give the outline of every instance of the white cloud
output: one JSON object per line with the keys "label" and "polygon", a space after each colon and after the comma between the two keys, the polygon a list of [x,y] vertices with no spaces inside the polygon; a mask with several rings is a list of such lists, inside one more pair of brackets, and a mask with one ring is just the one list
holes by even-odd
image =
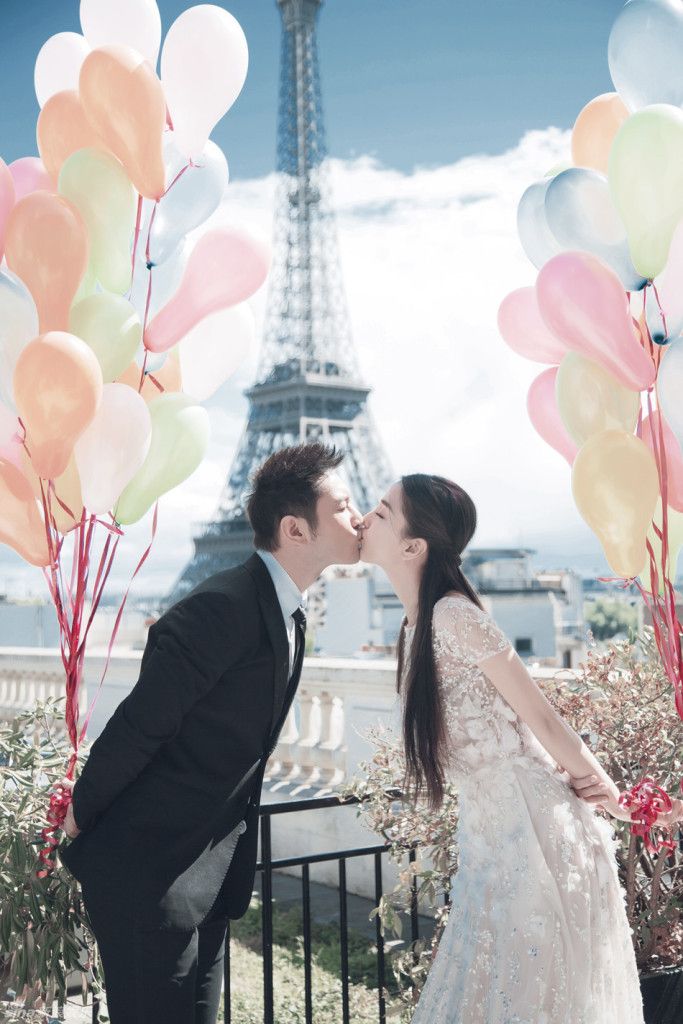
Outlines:
{"label": "white cloud", "polygon": [[[579,549],[603,569],[596,542],[572,505],[569,466],[537,437],[526,416],[526,392],[531,381],[543,368],[512,353],[497,334],[496,318],[499,301],[512,289],[533,282],[536,272],[523,253],[516,233],[516,205],[524,188],[569,154],[569,133],[554,128],[527,133],[515,148],[499,155],[474,155],[447,166],[402,173],[366,156],[350,161],[333,161],[330,170],[342,265],[355,344],[363,377],[373,391],[370,403],[395,474],[420,470],[452,476],[470,491],[479,509],[478,545],[539,545],[567,555],[566,565]],[[216,508],[248,410],[242,390],[254,380],[255,354],[209,403],[213,437],[206,460],[187,482],[160,500],[160,530],[135,591],[160,591],[169,586],[192,554],[192,530]],[[212,227],[223,221],[240,222],[270,236],[276,177],[232,182],[222,207],[211,220]],[[112,584],[122,586],[149,539],[151,516],[127,532]],[[261,327],[266,288],[251,301]]]}

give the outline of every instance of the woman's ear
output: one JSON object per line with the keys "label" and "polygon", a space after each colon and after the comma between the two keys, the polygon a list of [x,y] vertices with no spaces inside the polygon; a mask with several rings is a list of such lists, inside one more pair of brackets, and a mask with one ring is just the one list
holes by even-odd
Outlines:
{"label": "woman's ear", "polygon": [[412,538],[404,542],[403,550],[403,558],[411,560],[424,555],[427,553],[428,547],[427,542],[421,538]]}

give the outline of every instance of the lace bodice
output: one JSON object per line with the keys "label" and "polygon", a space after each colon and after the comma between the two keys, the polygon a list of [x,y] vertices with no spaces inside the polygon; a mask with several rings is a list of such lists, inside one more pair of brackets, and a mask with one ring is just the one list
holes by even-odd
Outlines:
{"label": "lace bodice", "polygon": [[[434,606],[432,624],[434,655],[450,742],[449,776],[456,782],[463,782],[475,772],[488,766],[494,767],[513,756],[531,759],[546,766],[554,764],[531,732],[487,677],[481,667],[488,658],[512,648],[509,640],[488,614],[463,595],[445,595]],[[414,627],[406,627],[406,641],[404,679],[409,666]]]}

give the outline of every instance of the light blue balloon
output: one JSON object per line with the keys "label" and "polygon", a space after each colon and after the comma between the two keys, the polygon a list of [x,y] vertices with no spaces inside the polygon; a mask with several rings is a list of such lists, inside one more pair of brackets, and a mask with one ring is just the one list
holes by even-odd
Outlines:
{"label": "light blue balloon", "polygon": [[665,103],[677,106],[683,105],[683,7],[679,0],[630,0],[616,18],[609,37],[608,59],[611,76],[617,90],[628,107],[634,112],[650,104]]}
{"label": "light blue balloon", "polygon": [[[664,328],[664,322],[652,287],[648,287],[646,295],[645,310],[646,321],[653,341],[659,345],[664,345],[679,337],[683,331],[683,314],[677,318],[670,315],[666,317],[666,332]],[[638,312],[642,311],[642,305],[638,302]]]}
{"label": "light blue balloon", "polygon": [[519,203],[517,213],[517,226],[520,240],[526,254],[537,269],[541,269],[548,260],[562,251],[547,222],[545,207],[545,196],[552,179],[534,183],[526,189]]}
{"label": "light blue balloon", "polygon": [[35,303],[28,289],[21,279],[10,270],[3,268],[0,271],[0,399],[11,408],[14,408],[13,377],[17,361],[26,345],[39,334],[39,320]]}
{"label": "light blue balloon", "polygon": [[646,279],[637,273],[631,261],[626,231],[613,202],[607,178],[596,170],[585,168],[570,168],[556,175],[548,185],[545,197],[545,211],[548,227],[563,250],[581,250],[597,256],[615,271],[627,291],[638,291],[645,285]]}
{"label": "light blue balloon", "polygon": [[150,260],[156,265],[163,264],[177,248],[187,233],[204,223],[220,204],[229,180],[228,162],[219,147],[209,140],[194,164],[190,166],[172,183],[187,161],[173,146],[168,152],[170,158],[166,164],[166,179],[169,190],[159,202],[152,226],[150,238]]}
{"label": "light blue balloon", "polygon": [[[166,261],[160,265],[151,267],[152,285],[148,322],[163,308],[175,293],[180,285],[191,249],[191,244],[183,240]],[[129,298],[141,319],[144,320],[150,273],[146,263],[144,245],[141,240],[136,255],[136,261],[131,290]]]}

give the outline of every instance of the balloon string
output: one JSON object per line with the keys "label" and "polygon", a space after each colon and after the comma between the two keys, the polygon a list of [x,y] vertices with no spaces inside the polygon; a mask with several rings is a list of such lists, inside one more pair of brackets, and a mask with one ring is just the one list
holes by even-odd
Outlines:
{"label": "balloon string", "polygon": [[135,262],[140,231],[143,198],[140,193],[138,197],[136,219],[134,238],[132,253],[131,276],[131,293],[132,291],[132,278],[134,277],[135,269]]}
{"label": "balloon string", "polygon": [[653,279],[652,286],[655,297],[662,322],[665,337],[668,337],[668,330],[665,312],[664,312],[659,296],[657,288]]}

